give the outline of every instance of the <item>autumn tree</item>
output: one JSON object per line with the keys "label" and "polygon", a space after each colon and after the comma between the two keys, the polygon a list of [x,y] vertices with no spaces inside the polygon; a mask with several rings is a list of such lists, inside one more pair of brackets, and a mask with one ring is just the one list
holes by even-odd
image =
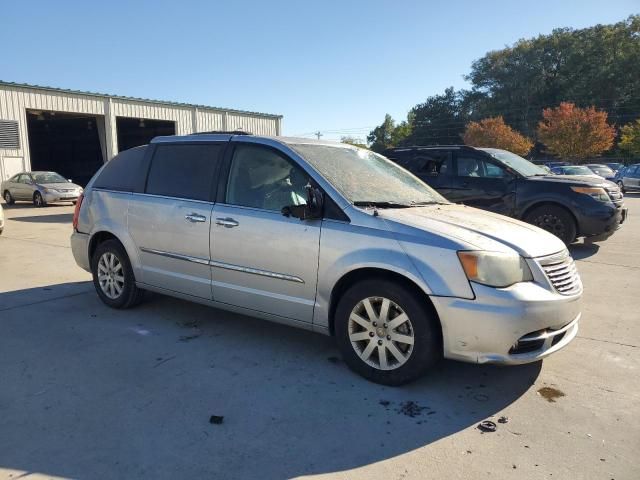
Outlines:
{"label": "autumn tree", "polygon": [[632,156],[636,156],[640,155],[640,118],[634,122],[628,124],[622,127],[621,132],[621,138],[618,147],[626,153]]}
{"label": "autumn tree", "polygon": [[563,102],[556,108],[548,108],[543,110],[543,120],[539,122],[537,132],[538,138],[546,147],[549,152],[562,158],[577,159],[599,155],[613,146],[615,135],[615,128],[607,123],[607,112],[597,110],[593,107],[583,108],[576,107],[573,103]]}
{"label": "autumn tree", "polygon": [[467,124],[465,131],[463,135],[463,139],[466,145],[481,147],[499,148],[504,149],[523,156],[527,154],[533,146],[533,142],[513,129],[505,123],[503,117],[499,116],[498,117],[486,118],[477,122],[472,121]]}

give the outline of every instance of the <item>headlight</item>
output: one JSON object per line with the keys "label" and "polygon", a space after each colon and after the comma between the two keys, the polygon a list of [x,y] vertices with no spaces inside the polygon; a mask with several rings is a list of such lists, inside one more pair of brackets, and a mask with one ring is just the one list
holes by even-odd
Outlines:
{"label": "headlight", "polygon": [[574,192],[588,195],[595,199],[599,201],[606,202],[610,202],[610,198],[604,188],[598,187],[575,187],[570,187]]}
{"label": "headlight", "polygon": [[531,272],[525,260],[520,255],[495,252],[467,251],[459,251],[458,256],[467,277],[471,281],[494,287],[507,287],[516,283],[521,282],[532,281],[533,279]]}

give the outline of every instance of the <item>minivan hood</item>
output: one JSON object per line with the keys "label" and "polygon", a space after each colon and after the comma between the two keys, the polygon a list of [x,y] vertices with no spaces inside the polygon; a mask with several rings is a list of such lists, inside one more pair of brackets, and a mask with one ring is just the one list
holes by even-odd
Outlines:
{"label": "minivan hood", "polygon": [[[462,205],[451,204],[399,209],[379,209],[378,215],[391,223],[390,227],[398,233],[401,229],[400,224],[412,227],[462,242],[472,249],[507,252],[514,250],[524,257],[536,257],[554,254],[566,248],[562,241],[548,232],[532,225],[504,216]],[[397,223],[395,229],[393,223]]]}

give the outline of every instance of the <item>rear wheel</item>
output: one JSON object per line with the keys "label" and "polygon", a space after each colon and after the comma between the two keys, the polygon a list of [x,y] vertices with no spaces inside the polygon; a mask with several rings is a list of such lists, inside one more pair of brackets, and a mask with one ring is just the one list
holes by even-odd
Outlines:
{"label": "rear wheel", "polygon": [[135,286],[135,279],[129,259],[122,245],[117,240],[107,240],[97,246],[92,258],[91,265],[94,286],[99,296],[104,303],[113,308],[123,309],[132,307],[141,302],[144,291]]}
{"label": "rear wheel", "polygon": [[567,245],[571,244],[576,240],[577,228],[574,220],[570,213],[561,207],[553,205],[543,205],[532,210],[524,219],[527,223],[535,225],[553,234],[559,238]]}
{"label": "rear wheel", "polygon": [[12,196],[8,189],[6,190],[3,195],[6,204],[11,205],[15,203],[15,201]]}
{"label": "rear wheel", "polygon": [[40,192],[35,192],[33,198],[33,203],[35,207],[43,207],[47,204],[46,203]]}
{"label": "rear wheel", "polygon": [[407,288],[397,283],[382,279],[373,279],[357,283],[346,291],[340,300],[336,310],[335,323],[336,340],[346,363],[353,370],[369,380],[386,385],[400,385],[414,380],[420,377],[436,363],[441,354],[439,326],[434,314],[425,304],[423,299]]}

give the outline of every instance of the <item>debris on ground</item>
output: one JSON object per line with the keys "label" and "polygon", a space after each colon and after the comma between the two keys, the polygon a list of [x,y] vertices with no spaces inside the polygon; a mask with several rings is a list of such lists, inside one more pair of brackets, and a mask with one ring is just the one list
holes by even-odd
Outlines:
{"label": "debris on ground", "polygon": [[341,362],[340,358],[339,358],[335,356],[330,356],[332,357],[328,357],[327,359],[330,363],[337,364]]}
{"label": "debris on ground", "polygon": [[222,424],[223,422],[224,416],[222,416],[212,415],[209,420],[209,423],[212,424]]}
{"label": "debris on ground", "polygon": [[506,416],[502,416],[498,419],[498,423],[505,424],[509,422],[509,418]]}
{"label": "debris on ground", "polygon": [[391,402],[387,400],[381,400],[380,399],[379,404],[385,407],[387,407],[389,406]]}
{"label": "debris on ground", "polygon": [[184,328],[197,328],[201,325],[200,324],[199,320],[191,319],[192,320],[180,321],[176,322],[177,325]]}
{"label": "debris on ground", "polygon": [[543,387],[538,390],[537,393],[550,403],[555,403],[558,398],[566,396],[563,392],[558,389],[551,387]]}
{"label": "debris on ground", "polygon": [[429,409],[429,407],[421,406],[417,403],[413,401],[406,401],[401,404],[397,412],[410,417],[415,417],[421,415],[423,410]]}
{"label": "debris on ground", "polygon": [[492,421],[490,421],[486,420],[479,423],[477,427],[480,430],[484,433],[487,432],[485,433],[495,432],[497,428],[496,424]]}

